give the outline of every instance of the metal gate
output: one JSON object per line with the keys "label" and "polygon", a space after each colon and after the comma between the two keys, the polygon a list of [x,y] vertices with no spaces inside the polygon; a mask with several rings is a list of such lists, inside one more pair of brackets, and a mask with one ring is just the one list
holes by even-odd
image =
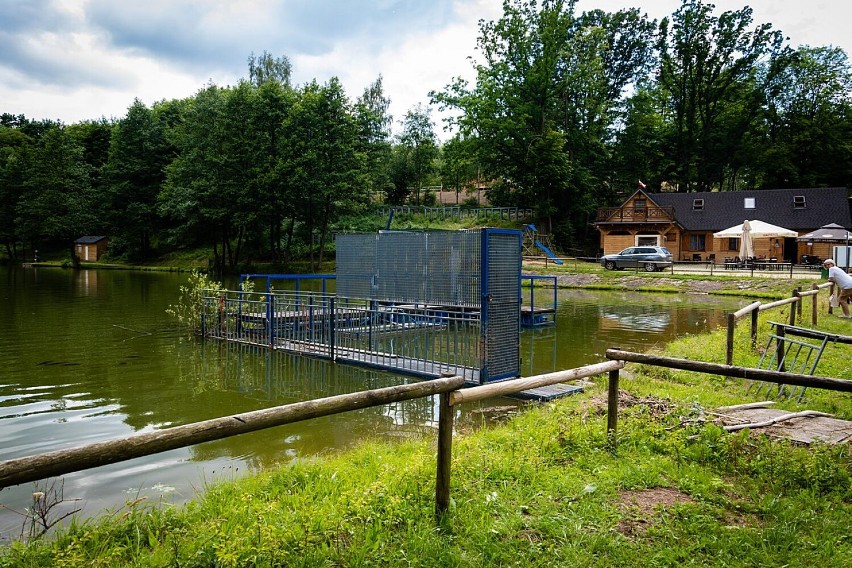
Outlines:
{"label": "metal gate", "polygon": [[481,306],[482,361],[480,371],[480,383],[520,376],[520,356],[519,352],[520,316],[521,235],[520,231],[500,229],[482,229],[481,238],[481,260],[482,297]]}

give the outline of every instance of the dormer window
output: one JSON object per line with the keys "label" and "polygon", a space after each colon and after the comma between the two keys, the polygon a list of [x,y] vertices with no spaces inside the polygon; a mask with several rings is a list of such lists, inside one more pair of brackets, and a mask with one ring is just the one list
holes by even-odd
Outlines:
{"label": "dormer window", "polygon": [[744,208],[747,209],[755,209],[755,198],[753,197],[747,197],[745,198],[744,199]]}
{"label": "dormer window", "polygon": [[806,205],[805,196],[801,195],[798,195],[793,197],[793,205],[795,209],[800,209],[805,208]]}
{"label": "dormer window", "polygon": [[704,200],[702,199],[694,199],[693,202],[693,210],[698,211],[703,210],[704,208]]}

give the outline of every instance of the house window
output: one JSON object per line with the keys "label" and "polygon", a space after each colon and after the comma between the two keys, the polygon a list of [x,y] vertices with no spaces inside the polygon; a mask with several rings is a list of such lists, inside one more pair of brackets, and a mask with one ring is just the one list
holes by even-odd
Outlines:
{"label": "house window", "polygon": [[646,200],[644,199],[638,198],[634,200],[634,208],[637,210],[644,210],[646,207]]}
{"label": "house window", "polygon": [[738,238],[729,238],[728,241],[728,249],[726,250],[733,251],[739,251],[740,247],[740,239]]}
{"label": "house window", "polygon": [[751,197],[748,197],[744,198],[744,208],[747,209],[754,209],[755,207],[755,198]]}
{"label": "house window", "polygon": [[699,211],[704,209],[704,200],[702,199],[694,199],[693,204],[693,210]]}
{"label": "house window", "polygon": [[636,240],[636,246],[659,246],[659,235],[637,235]]}
{"label": "house window", "polygon": [[793,201],[794,208],[799,209],[805,208],[806,204],[805,200],[805,196],[794,196]]}
{"label": "house window", "polygon": [[705,251],[705,234],[691,234],[690,237],[690,250],[695,251]]}

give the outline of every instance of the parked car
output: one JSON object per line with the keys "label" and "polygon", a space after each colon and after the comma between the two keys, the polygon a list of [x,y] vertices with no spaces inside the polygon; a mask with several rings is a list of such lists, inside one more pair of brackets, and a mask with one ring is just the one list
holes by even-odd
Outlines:
{"label": "parked car", "polygon": [[601,259],[601,264],[604,268],[611,270],[640,267],[649,272],[653,272],[671,266],[673,258],[671,253],[667,248],[658,246],[637,246],[627,248],[616,254],[604,255]]}

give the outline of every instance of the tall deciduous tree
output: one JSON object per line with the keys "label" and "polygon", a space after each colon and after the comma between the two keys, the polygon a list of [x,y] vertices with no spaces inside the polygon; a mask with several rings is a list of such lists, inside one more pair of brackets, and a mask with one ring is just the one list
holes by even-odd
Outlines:
{"label": "tall deciduous tree", "polygon": [[0,241],[6,250],[9,259],[15,261],[19,259],[18,245],[20,241],[16,223],[16,207],[23,190],[24,173],[22,169],[24,156],[33,142],[32,138],[23,133],[18,127],[0,123]]}
{"label": "tall deciduous tree", "polygon": [[458,79],[441,93],[433,93],[434,102],[463,112],[456,122],[462,133],[475,138],[488,175],[500,180],[488,194],[494,202],[534,207],[548,228],[560,233],[563,243],[583,234],[595,205],[594,192],[609,175],[607,142],[619,117],[617,112],[625,89],[648,71],[651,54],[650,23],[634,9],[611,14],[598,11],[576,16],[574,0],[505,0],[500,20],[481,23],[477,47],[483,60],[475,64],[477,76],[474,88]]}
{"label": "tall deciduous tree", "polygon": [[116,124],[110,145],[108,161],[105,168],[105,176],[108,188],[109,218],[112,230],[111,248],[114,253],[136,260],[144,260],[150,257],[153,236],[161,228],[160,217],[157,212],[157,199],[165,178],[165,168],[172,157],[173,149],[166,139],[164,125],[157,120],[153,112],[137,99],[128,109],[126,116]]}
{"label": "tall deciduous tree", "polygon": [[330,225],[341,212],[364,206],[369,197],[363,183],[364,157],[358,150],[358,128],[349,102],[339,81],[334,77],[323,87],[313,81],[298,92],[296,100],[284,123],[285,139],[284,162],[283,170],[292,187],[291,206],[298,210],[311,264],[316,268],[322,262]]}
{"label": "tall deciduous tree", "polygon": [[391,186],[389,170],[391,146],[390,137],[393,118],[388,111],[391,101],[384,93],[383,79],[380,75],[375,81],[366,87],[363,93],[357,100],[354,106],[354,113],[358,128],[359,150],[366,158],[366,171],[365,182],[371,195],[381,194],[386,195]]}
{"label": "tall deciduous tree", "polygon": [[761,138],[762,157],[755,160],[766,171],[762,183],[772,187],[852,186],[852,73],[846,53],[839,48],[802,46],[787,58],[781,70],[774,76],[767,93],[766,118],[766,138]]}
{"label": "tall deciduous tree", "polygon": [[258,87],[270,81],[278,83],[283,86],[289,86],[292,69],[292,65],[288,57],[284,56],[276,58],[265,50],[261,55],[257,56],[253,53],[248,57],[249,77],[249,82]]}
{"label": "tall deciduous tree", "polygon": [[421,191],[426,180],[433,173],[435,160],[438,156],[437,138],[434,131],[434,124],[428,110],[421,105],[418,105],[414,108],[409,110],[401,122],[402,129],[398,136],[398,143],[401,148],[401,154],[405,159],[406,171],[416,193],[415,201],[419,204],[421,199]]}
{"label": "tall deciduous tree", "polygon": [[752,8],[723,12],[719,17],[713,15],[714,6],[698,0],[685,0],[670,21],[664,17],[660,27],[661,64],[659,74],[659,84],[664,93],[666,119],[670,127],[668,143],[674,156],[673,168],[667,177],[677,183],[680,191],[703,191],[722,186],[732,157],[741,151],[744,138],[757,118],[762,104],[763,86],[757,82],[761,63],[771,66],[771,60],[779,56],[783,48],[783,35],[767,23],[752,27]]}
{"label": "tall deciduous tree", "polygon": [[84,160],[84,147],[63,128],[52,128],[44,133],[40,141],[24,157],[24,171],[23,192],[16,206],[16,223],[23,239],[35,246],[42,241],[51,241],[69,246],[72,262],[76,265],[79,261],[75,254],[73,242],[75,238],[87,233],[95,226],[95,215],[93,211],[95,200],[91,186],[90,167]]}

